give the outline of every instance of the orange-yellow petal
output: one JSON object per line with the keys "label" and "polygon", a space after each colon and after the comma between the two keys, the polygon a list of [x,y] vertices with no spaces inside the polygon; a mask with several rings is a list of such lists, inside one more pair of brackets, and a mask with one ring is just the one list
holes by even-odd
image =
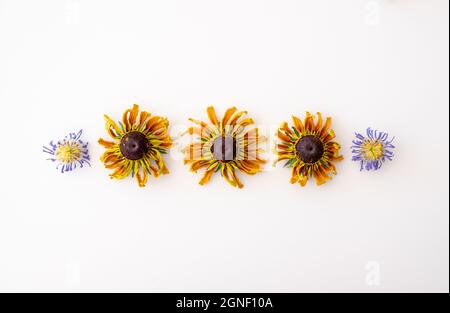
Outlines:
{"label": "orange-yellow petal", "polygon": [[125,128],[125,131],[128,132],[131,130],[131,125],[129,119],[129,115],[131,111],[131,109],[127,109],[124,113],[122,117],[122,121]]}
{"label": "orange-yellow petal", "polygon": [[241,188],[245,187],[244,186],[238,178],[237,176],[234,168],[230,168],[229,170],[231,175],[231,179],[236,183],[237,187],[241,189]]}
{"label": "orange-yellow petal", "polygon": [[196,135],[200,137],[205,139],[209,138],[210,134],[210,133],[208,130],[208,129],[196,127],[192,126],[193,127],[189,127],[185,133],[187,133],[190,135]]}
{"label": "orange-yellow petal", "polygon": [[136,174],[136,178],[138,182],[140,188],[141,187],[145,187],[148,181],[148,176],[149,176],[147,171],[145,170],[142,171],[142,177],[139,171]]}
{"label": "orange-yellow petal", "polygon": [[228,170],[229,171],[228,167],[229,165],[225,163],[222,164],[222,169],[221,171],[222,175],[229,184],[235,187],[236,187],[236,182],[232,180],[229,176]]}
{"label": "orange-yellow petal", "polygon": [[254,120],[251,118],[248,118],[244,119],[238,123],[237,127],[244,127],[254,124]]}
{"label": "orange-yellow petal", "polygon": [[232,116],[237,110],[237,108],[235,107],[231,107],[233,108],[230,108],[226,111],[224,116],[222,120],[222,126],[228,125],[227,124],[227,123]]}
{"label": "orange-yellow petal", "polygon": [[300,178],[299,173],[299,165],[292,167],[292,172],[290,182],[292,184],[294,184],[298,182]]}
{"label": "orange-yellow petal", "polygon": [[219,164],[219,162],[216,162],[210,166],[205,172],[204,176],[202,178],[199,183],[200,185],[204,185],[208,183],[210,180],[210,179],[214,173],[216,169]]}
{"label": "orange-yellow petal", "polygon": [[305,186],[308,180],[308,177],[303,175],[300,175],[299,178],[299,184],[303,187]]}
{"label": "orange-yellow petal", "polygon": [[106,148],[112,148],[116,146],[117,144],[113,142],[107,141],[101,138],[98,141],[98,143]]}
{"label": "orange-yellow petal", "polygon": [[314,116],[307,112],[306,115],[307,115],[305,119],[305,129],[309,131],[313,131],[314,129]]}
{"label": "orange-yellow petal", "polygon": [[150,115],[151,114],[145,111],[142,111],[140,114],[139,122],[138,127],[139,128],[143,127],[145,123],[147,120],[147,119]]}
{"label": "orange-yellow petal", "polygon": [[104,118],[106,122],[105,127],[108,133],[112,138],[119,139],[124,135],[123,131],[121,130],[113,120],[106,115],[104,115]]}
{"label": "orange-yellow petal", "polygon": [[288,143],[294,141],[285,134],[279,130],[278,130],[277,134],[278,138],[282,140],[283,141]]}
{"label": "orange-yellow petal", "polygon": [[134,104],[132,109],[130,113],[129,121],[132,128],[135,124],[136,120],[139,113],[139,106],[136,104]]}
{"label": "orange-yellow petal", "polygon": [[154,125],[159,123],[160,121],[160,117],[158,116],[152,116],[147,122],[146,124],[145,131],[148,132],[154,127]]}
{"label": "orange-yellow petal", "polygon": [[198,161],[194,161],[191,165],[190,170],[194,172],[198,171],[198,170],[206,167],[209,166],[211,161],[207,160],[196,160]]}
{"label": "orange-yellow petal", "polygon": [[189,122],[190,121],[200,126],[202,127],[200,128],[208,128],[208,124],[202,121],[191,118],[189,118]]}
{"label": "orange-yellow petal", "polygon": [[232,126],[234,126],[237,122],[243,115],[247,114],[247,111],[241,111],[237,113],[230,119],[230,120],[228,124]]}
{"label": "orange-yellow petal", "polygon": [[212,124],[217,125],[218,125],[218,122],[216,114],[213,106],[209,106],[207,109],[207,113],[210,120]]}
{"label": "orange-yellow petal", "polygon": [[301,120],[295,116],[292,116],[293,121],[296,128],[300,133],[303,132],[304,128],[303,124]]}
{"label": "orange-yellow petal", "polygon": [[280,127],[285,133],[292,137],[297,137],[294,133],[289,127],[288,123],[287,122],[283,122],[281,126]]}
{"label": "orange-yellow petal", "polygon": [[322,116],[320,112],[317,112],[318,120],[315,126],[315,131],[318,132],[320,131],[323,125],[323,120]]}
{"label": "orange-yellow petal", "polygon": [[327,134],[330,127],[331,127],[332,119],[331,117],[327,117],[325,123],[325,124],[322,128],[320,132],[321,137],[323,137],[324,138]]}

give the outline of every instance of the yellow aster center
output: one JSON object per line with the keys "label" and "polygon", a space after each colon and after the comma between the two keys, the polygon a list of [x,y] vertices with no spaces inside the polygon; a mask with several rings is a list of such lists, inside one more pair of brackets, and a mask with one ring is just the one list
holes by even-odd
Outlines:
{"label": "yellow aster center", "polygon": [[367,160],[377,160],[383,156],[383,145],[378,141],[367,141],[362,145],[362,149],[364,156]]}
{"label": "yellow aster center", "polygon": [[57,148],[55,152],[57,160],[63,163],[71,163],[77,161],[81,156],[81,150],[77,143],[68,142],[62,145],[61,145]]}

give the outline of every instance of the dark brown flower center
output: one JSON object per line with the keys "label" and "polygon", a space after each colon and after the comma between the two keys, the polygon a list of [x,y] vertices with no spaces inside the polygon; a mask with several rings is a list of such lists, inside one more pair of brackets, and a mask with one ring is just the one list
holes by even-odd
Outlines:
{"label": "dark brown flower center", "polygon": [[138,160],[142,158],[148,152],[150,144],[148,140],[144,134],[139,132],[130,132],[124,136],[121,140],[120,145],[120,150],[124,157],[130,160]]}
{"label": "dark brown flower center", "polygon": [[224,161],[230,161],[235,159],[237,155],[237,142],[235,138],[230,136],[222,136],[215,139],[211,148],[211,151],[213,155],[214,159]]}
{"label": "dark brown flower center", "polygon": [[315,136],[309,135],[301,138],[296,145],[296,150],[303,162],[308,163],[314,163],[321,159],[324,153],[324,148],[323,144],[320,139]]}

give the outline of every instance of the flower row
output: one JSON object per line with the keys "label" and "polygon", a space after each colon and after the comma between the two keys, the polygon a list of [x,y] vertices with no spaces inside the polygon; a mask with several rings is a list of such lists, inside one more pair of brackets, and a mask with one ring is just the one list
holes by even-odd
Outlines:
{"label": "flower row", "polygon": [[[193,126],[188,128],[184,134],[192,136],[192,143],[183,148],[184,162],[190,165],[190,170],[196,172],[200,170],[204,171],[199,185],[207,184],[214,173],[219,173],[230,185],[240,188],[244,187],[236,172],[253,175],[261,171],[266,161],[262,157],[261,145],[266,139],[260,135],[251,118],[247,117],[247,111],[240,111],[235,107],[229,108],[221,119],[217,115],[213,106],[207,107],[208,122],[192,119]],[[168,135],[169,122],[167,118],[153,115],[145,111],[140,111],[137,104],[123,113],[122,121],[116,122],[105,114],[106,130],[111,139],[107,140],[101,138],[98,142],[106,149],[101,159],[107,169],[113,170],[109,177],[116,179],[123,179],[130,176],[135,177],[140,187],[145,187],[150,176],[157,177],[169,173],[164,161],[164,156],[173,145],[173,139]],[[331,179],[332,175],[337,174],[334,163],[344,159],[339,153],[340,145],[335,140],[335,134],[331,127],[332,119],[328,117],[324,119],[320,113],[313,115],[307,112],[304,120],[293,115],[291,124],[283,122],[277,131],[277,139],[275,151],[277,155],[274,165],[282,160],[292,171],[290,182],[305,186],[309,178],[314,178],[318,186]],[[352,161],[359,162],[361,170],[378,170],[386,160],[392,160],[394,147],[387,133],[368,128],[365,135],[357,133],[351,147],[353,155]],[[82,131],[68,135],[63,139],[43,147],[43,151],[52,156],[48,159],[57,163],[57,169],[64,173],[86,165],[90,166],[88,144],[81,139]]]}

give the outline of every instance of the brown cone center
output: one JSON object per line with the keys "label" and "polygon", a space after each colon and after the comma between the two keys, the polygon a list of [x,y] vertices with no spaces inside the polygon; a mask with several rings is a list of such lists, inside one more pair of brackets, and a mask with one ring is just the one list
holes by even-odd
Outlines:
{"label": "brown cone center", "polygon": [[144,155],[148,152],[150,144],[148,140],[144,134],[139,132],[130,132],[124,136],[121,140],[120,145],[120,150],[124,157],[130,160],[138,160],[144,157]]}
{"label": "brown cone center", "polygon": [[308,163],[314,163],[320,160],[324,153],[324,148],[323,144],[320,139],[315,136],[309,135],[301,138],[296,145],[296,150],[303,162]]}
{"label": "brown cone center", "polygon": [[235,138],[230,136],[222,136],[215,139],[211,148],[211,151],[213,155],[214,159],[224,161],[231,161],[235,159],[237,155],[237,142]]}

